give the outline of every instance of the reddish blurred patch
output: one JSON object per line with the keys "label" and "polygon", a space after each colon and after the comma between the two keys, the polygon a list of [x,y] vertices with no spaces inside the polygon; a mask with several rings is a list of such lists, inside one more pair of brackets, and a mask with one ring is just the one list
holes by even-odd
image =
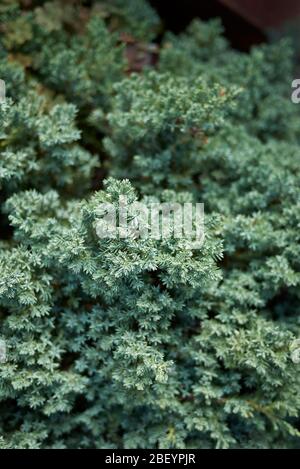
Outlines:
{"label": "reddish blurred patch", "polygon": [[154,66],[158,59],[159,48],[156,44],[150,43],[150,44],[137,41],[134,37],[126,33],[121,33],[121,40],[126,46],[126,56],[128,63],[128,73],[137,72],[141,72],[145,67],[150,66]]}
{"label": "reddish blurred patch", "polygon": [[280,27],[283,23],[300,15],[300,0],[218,0],[227,6],[257,27],[262,29],[274,27]]}

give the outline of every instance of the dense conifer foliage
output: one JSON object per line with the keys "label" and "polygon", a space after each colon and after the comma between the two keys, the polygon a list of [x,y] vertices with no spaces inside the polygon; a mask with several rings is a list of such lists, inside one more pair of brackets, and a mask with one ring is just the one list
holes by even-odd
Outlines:
{"label": "dense conifer foliage", "polygon": [[[6,359],[0,353],[0,448],[299,448],[299,390],[300,236],[300,195],[299,108],[290,101],[293,60],[292,46],[287,41],[256,47],[248,54],[233,50],[223,36],[220,21],[195,21],[179,36],[164,31],[157,14],[143,0],[64,1],[4,0],[0,6],[0,78],[6,82],[6,100],[0,103],[0,338],[6,349]],[[139,200],[147,206],[154,202],[205,203],[205,241],[199,249],[189,249],[188,239],[98,238],[96,227],[101,203],[118,207],[120,196],[126,197],[131,208]]]}

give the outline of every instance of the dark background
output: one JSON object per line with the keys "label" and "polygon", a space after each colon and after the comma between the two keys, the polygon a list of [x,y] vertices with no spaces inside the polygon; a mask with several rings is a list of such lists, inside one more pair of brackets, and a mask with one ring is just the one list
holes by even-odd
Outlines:
{"label": "dark background", "polygon": [[248,51],[252,46],[266,41],[270,36],[281,32],[286,33],[285,26],[292,22],[300,16],[300,0],[173,0],[169,1],[165,0],[150,0],[151,5],[156,9],[162,19],[166,29],[178,33],[184,30],[191,20],[198,17],[204,20],[217,17],[221,17],[225,30],[225,34],[234,48],[244,51]]}

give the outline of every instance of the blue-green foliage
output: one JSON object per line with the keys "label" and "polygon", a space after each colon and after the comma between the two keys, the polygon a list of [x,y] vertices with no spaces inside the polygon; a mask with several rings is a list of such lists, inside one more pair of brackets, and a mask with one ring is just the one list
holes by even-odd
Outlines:
{"label": "blue-green foliage", "polygon": [[[21,188],[33,187],[45,190],[49,188],[57,187],[78,193],[78,187],[74,188],[80,182],[81,190],[89,188],[92,169],[99,165],[97,159],[90,154],[77,143],[80,139],[81,133],[75,126],[76,110],[73,104],[59,103],[53,103],[43,96],[38,94],[33,85],[26,84],[25,79],[18,67],[6,66],[4,59],[0,63],[1,76],[8,80],[8,99],[0,105],[1,119],[0,127],[1,143],[0,180],[0,188],[9,193]],[[14,96],[14,84],[16,84],[16,93]]]}
{"label": "blue-green foliage", "polygon": [[34,64],[40,71],[45,83],[57,92],[64,94],[67,99],[73,102],[80,108],[87,109],[91,106],[102,109],[112,92],[114,82],[121,79],[125,64],[123,58],[123,48],[118,45],[118,35],[109,33],[101,17],[96,16],[89,21],[85,36],[74,36],[69,39],[68,47],[66,47],[66,40],[57,41],[55,37],[44,46],[38,55]]}
{"label": "blue-green foliage", "polygon": [[[157,68],[128,76],[126,46],[120,39],[124,33],[140,44],[153,39],[158,26],[157,16],[144,1],[94,1],[89,9],[58,1],[37,3],[32,9],[23,10],[21,2],[11,0],[0,6],[3,31],[0,42],[0,77],[6,81],[8,98],[0,107],[0,270],[0,339],[6,340],[7,358],[0,366],[0,448],[299,448],[299,366],[291,355],[299,329],[300,239],[300,178],[298,108],[289,101],[291,50],[287,43],[258,47],[247,55],[232,50],[222,36],[220,22],[193,23],[185,33],[176,37],[168,33],[164,39]],[[118,208],[119,196],[126,196],[131,208],[138,199],[148,206],[154,202],[205,202],[205,242],[200,249],[189,249],[188,239],[100,238],[96,235],[100,204],[108,203]],[[96,185],[102,190],[90,190],[95,171],[99,171],[100,159],[102,166]]]}
{"label": "blue-green foliage", "polygon": [[284,138],[289,139],[299,138],[299,132],[297,124],[298,109],[290,103],[290,91],[292,72],[292,49],[288,40],[282,40],[280,44],[257,46],[248,54],[231,50],[225,40],[219,36],[222,31],[219,21],[213,21],[209,24],[198,21],[194,21],[185,33],[178,37],[170,35],[166,38],[161,54],[160,71],[173,71],[173,74],[187,76],[192,83],[195,79],[203,75],[211,82],[215,82],[228,86],[236,84],[241,90],[239,102],[234,111],[234,122],[246,125],[249,132],[264,140],[273,137],[280,139]]}
{"label": "blue-green foliage", "polygon": [[105,139],[105,148],[113,158],[112,169],[112,174],[118,177],[125,176],[150,193],[156,190],[166,188],[184,189],[191,188],[193,175],[198,171],[199,163],[199,156],[210,138],[224,125],[226,115],[231,106],[232,98],[238,90],[234,88],[225,91],[221,86],[217,85],[212,86],[203,79],[196,79],[191,89],[189,80],[184,77],[175,77],[169,74],[161,74],[152,71],[144,76],[135,75],[119,83],[115,87],[116,95],[112,103],[112,110],[107,116],[111,131],[110,136]]}

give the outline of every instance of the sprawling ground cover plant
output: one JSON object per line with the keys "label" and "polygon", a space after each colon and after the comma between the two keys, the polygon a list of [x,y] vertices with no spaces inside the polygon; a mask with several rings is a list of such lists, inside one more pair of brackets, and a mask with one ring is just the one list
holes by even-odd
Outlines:
{"label": "sprawling ground cover plant", "polygon": [[[232,50],[222,35],[221,23],[196,21],[179,37],[165,32],[160,46],[153,42],[162,29],[156,13],[143,0],[64,1],[5,0],[0,6],[0,78],[6,82],[7,99],[0,104],[0,267],[0,338],[6,349],[6,360],[0,353],[0,448],[299,448],[299,366],[298,361],[300,257],[300,166],[298,109],[289,99],[293,65],[291,45],[286,42],[254,48],[249,55]],[[121,197],[126,197],[132,207],[138,199],[148,206],[154,202],[205,202],[205,242],[200,249],[189,249],[185,239],[99,239],[96,228],[100,204],[109,203],[117,208]]]}

